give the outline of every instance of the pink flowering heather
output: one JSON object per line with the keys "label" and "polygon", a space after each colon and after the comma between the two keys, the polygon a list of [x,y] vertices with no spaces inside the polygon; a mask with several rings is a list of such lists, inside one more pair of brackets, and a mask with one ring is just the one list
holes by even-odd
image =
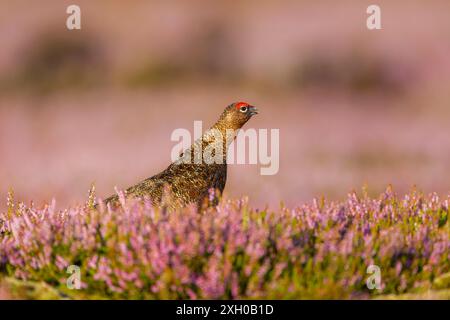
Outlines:
{"label": "pink flowering heather", "polygon": [[[41,209],[14,204],[12,197],[8,200],[8,210],[0,215],[0,274],[25,280],[44,281],[70,296],[139,299],[176,299],[317,298],[367,298],[381,294],[396,294],[410,292],[419,288],[431,288],[435,279],[450,272],[450,248],[449,197],[441,199],[436,195],[425,196],[414,191],[400,199],[389,189],[377,199],[351,193],[346,201],[339,203],[316,200],[293,209],[282,207],[277,210],[255,210],[249,207],[246,200],[223,200],[215,207],[199,213],[192,207],[171,211],[153,208],[148,201],[122,200],[122,207],[113,210],[100,205],[98,211],[90,206],[56,210],[54,202]],[[67,269],[68,265],[79,265],[81,272],[82,290],[66,289]],[[368,290],[366,283],[368,265],[377,265],[381,272],[381,289]]]}

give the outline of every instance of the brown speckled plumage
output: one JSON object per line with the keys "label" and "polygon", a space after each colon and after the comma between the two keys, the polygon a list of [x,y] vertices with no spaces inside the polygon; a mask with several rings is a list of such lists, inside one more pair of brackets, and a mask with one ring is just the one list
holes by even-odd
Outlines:
{"label": "brown speckled plumage", "polygon": [[[246,103],[238,102],[230,105],[224,110],[218,121],[185,151],[178,160],[169,165],[167,169],[127,189],[126,197],[149,197],[155,205],[163,204],[172,207],[184,206],[191,203],[201,206],[205,198],[208,197],[209,191],[212,188],[222,193],[225,187],[227,175],[227,167],[226,158],[228,146],[233,140],[237,132],[253,115],[257,113],[257,109]],[[104,203],[109,203],[114,206],[119,203],[119,196],[115,195],[106,199]],[[214,139],[220,131],[221,137],[227,137],[227,139]],[[206,157],[205,149],[211,150]],[[220,153],[220,149],[225,151]]]}

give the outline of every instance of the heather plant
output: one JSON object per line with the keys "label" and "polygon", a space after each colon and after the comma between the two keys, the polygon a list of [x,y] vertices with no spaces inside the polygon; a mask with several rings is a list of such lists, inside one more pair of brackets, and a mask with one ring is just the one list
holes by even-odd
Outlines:
{"label": "heather plant", "polygon": [[[42,208],[15,203],[12,194],[8,197],[8,209],[0,215],[0,275],[27,281],[45,282],[58,290],[62,296],[78,298],[175,299],[227,299],[370,298],[378,295],[408,293],[435,288],[438,278],[441,288],[449,288],[441,279],[447,279],[450,271],[450,248],[449,197],[441,199],[435,194],[427,195],[414,191],[400,198],[389,188],[377,198],[370,198],[364,190],[361,194],[352,192],[344,202],[328,202],[323,199],[316,199],[292,209],[282,206],[277,210],[251,208],[246,198],[235,200],[222,199],[217,206],[206,208],[200,213],[194,206],[176,210],[153,207],[149,200],[128,200],[120,193],[120,207],[113,209],[102,204],[94,208],[92,190],[86,205],[57,211],[54,201]],[[66,287],[67,269],[71,265],[79,266],[81,271],[81,290],[70,290]],[[380,268],[381,288],[370,290],[366,282],[369,276],[367,269],[371,264]]]}

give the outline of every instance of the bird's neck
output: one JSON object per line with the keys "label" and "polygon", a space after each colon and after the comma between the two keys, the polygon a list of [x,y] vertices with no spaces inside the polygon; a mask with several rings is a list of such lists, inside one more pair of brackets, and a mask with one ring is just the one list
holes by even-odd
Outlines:
{"label": "bird's neck", "polygon": [[[219,120],[218,122],[209,129],[203,134],[201,139],[197,140],[194,144],[194,152],[195,156],[199,156],[198,154],[201,149],[202,158],[208,164],[208,157],[212,161],[216,163],[226,163],[226,160],[229,147],[236,137],[237,133],[237,130],[231,128]],[[222,160],[218,161],[219,157]]]}
{"label": "bird's neck", "polygon": [[189,151],[184,153],[178,161],[182,163],[207,164],[226,164],[227,155],[230,144],[233,142],[237,135],[239,128],[233,129],[233,127],[227,124],[223,119],[218,119],[220,120],[204,133],[201,138],[195,141],[189,149]]}
{"label": "bird's neck", "polygon": [[236,137],[240,127],[233,126],[233,125],[227,122],[222,119],[219,119],[209,130],[205,132],[204,136],[204,140],[209,141],[212,134],[217,140],[217,136],[220,136],[222,140],[223,146],[228,149],[229,145],[233,142]]}

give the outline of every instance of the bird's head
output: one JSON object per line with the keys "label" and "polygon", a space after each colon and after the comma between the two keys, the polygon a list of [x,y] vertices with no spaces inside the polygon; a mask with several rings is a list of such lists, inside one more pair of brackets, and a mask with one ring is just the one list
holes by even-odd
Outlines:
{"label": "bird's head", "polygon": [[228,128],[235,129],[239,129],[253,116],[258,113],[258,109],[255,107],[245,102],[235,102],[226,107],[220,118],[224,122]]}

